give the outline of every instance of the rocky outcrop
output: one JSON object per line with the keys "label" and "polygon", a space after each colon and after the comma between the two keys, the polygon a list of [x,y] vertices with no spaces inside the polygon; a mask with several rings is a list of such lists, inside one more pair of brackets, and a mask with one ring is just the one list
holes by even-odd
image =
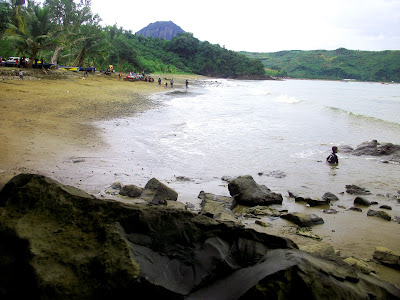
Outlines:
{"label": "rocky outcrop", "polygon": [[349,152],[354,155],[360,156],[364,155],[380,157],[385,157],[389,161],[400,162],[400,145],[396,145],[391,143],[379,143],[377,140],[375,140],[364,142],[359,145],[353,151]]}
{"label": "rocky outcrop", "polygon": [[232,197],[221,196],[215,195],[211,193],[206,193],[203,191],[201,191],[198,198],[202,200],[201,205],[201,209],[200,214],[207,216],[215,220],[232,222],[240,224],[240,221],[236,217],[232,210],[234,206],[233,199]]}
{"label": "rocky outcrop", "polygon": [[376,247],[375,252],[374,250],[373,256],[376,260],[383,264],[400,270],[400,252],[396,251],[394,251],[385,247]]}
{"label": "rocky outcrop", "polygon": [[185,31],[180,27],[175,24],[171,21],[159,21],[152,23],[138,31],[136,34],[141,35],[145,37],[149,37],[149,36],[162,39],[169,40],[181,33],[185,33]]}
{"label": "rocky outcrop", "polygon": [[268,188],[264,185],[259,185],[254,181],[253,176],[247,175],[245,176],[241,176],[234,179],[229,182],[228,187],[230,194],[235,200],[239,204],[247,206],[267,205],[276,204],[282,204],[283,198],[281,194],[277,194],[273,192]]}
{"label": "rocky outcrop", "polygon": [[285,299],[298,299],[299,294],[311,299],[322,299],[328,296],[333,299],[353,299],[366,298],[387,299],[400,297],[400,290],[392,285],[376,278],[359,273],[339,260],[319,258],[299,250],[293,242],[287,239],[257,232],[229,222],[219,222],[205,216],[194,214],[188,211],[172,209],[162,205],[147,205],[127,204],[109,200],[100,200],[75,188],[63,185],[49,178],[37,175],[22,174],[17,176],[5,185],[0,194],[0,267],[0,298],[59,299],[121,299],[127,295],[143,295],[151,299],[226,299],[278,297]]}

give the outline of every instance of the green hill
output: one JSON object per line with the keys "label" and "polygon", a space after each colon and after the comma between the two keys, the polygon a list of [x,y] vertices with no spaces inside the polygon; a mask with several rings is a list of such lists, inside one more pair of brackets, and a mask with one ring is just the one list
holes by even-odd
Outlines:
{"label": "green hill", "polygon": [[260,53],[240,52],[248,57],[260,59],[265,67],[267,74],[272,76],[315,79],[332,79],[336,80],[345,79],[353,79],[361,81],[371,81],[400,82],[400,51],[357,51],[340,48],[336,50],[322,50],[302,51],[298,50],[269,53]]}

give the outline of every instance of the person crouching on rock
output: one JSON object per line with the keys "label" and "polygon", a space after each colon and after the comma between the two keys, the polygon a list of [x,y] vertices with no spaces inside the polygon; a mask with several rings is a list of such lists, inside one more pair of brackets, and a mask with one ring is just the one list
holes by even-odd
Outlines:
{"label": "person crouching on rock", "polygon": [[336,154],[338,152],[338,148],[335,146],[332,147],[332,152],[326,159],[327,163],[331,165],[337,165],[339,162],[338,158]]}

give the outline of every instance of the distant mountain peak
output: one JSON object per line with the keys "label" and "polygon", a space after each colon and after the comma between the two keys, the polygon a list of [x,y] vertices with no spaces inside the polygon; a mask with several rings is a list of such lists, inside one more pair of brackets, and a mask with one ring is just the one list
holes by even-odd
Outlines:
{"label": "distant mountain peak", "polygon": [[185,33],[185,31],[180,27],[171,21],[158,21],[153,23],[152,23],[147,26],[136,33],[136,34],[141,35],[145,37],[149,37],[150,36],[167,40],[171,40],[174,37],[181,33]]}

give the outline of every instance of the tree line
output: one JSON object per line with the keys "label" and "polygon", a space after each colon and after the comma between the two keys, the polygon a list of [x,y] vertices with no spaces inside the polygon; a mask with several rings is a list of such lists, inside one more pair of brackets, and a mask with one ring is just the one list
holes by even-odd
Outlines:
{"label": "tree line", "polygon": [[332,79],[336,80],[347,79],[353,79],[361,81],[371,81],[400,82],[400,51],[396,50],[376,51],[367,51],[349,50],[344,48],[340,48],[335,50],[322,50],[302,51],[298,50],[274,52],[275,53],[257,53],[243,52],[241,53],[251,58],[259,58],[263,63],[267,74],[271,76],[300,78],[317,79]]}
{"label": "tree line", "polygon": [[105,69],[111,64],[116,70],[124,72],[132,71],[152,73],[156,72],[171,73],[192,73],[210,76],[230,78],[252,78],[265,75],[264,67],[259,59],[252,59],[233,51],[228,50],[218,45],[213,45],[206,41],[202,43],[190,33],[183,33],[170,40],[161,39],[137,35],[116,25],[103,27],[99,24],[101,20],[99,15],[91,13],[91,0],[46,0],[42,3],[37,3],[31,0],[0,0],[0,55],[4,58],[11,56],[28,57],[30,66],[36,58],[60,65],[85,67],[91,65],[95,66],[99,69]]}

